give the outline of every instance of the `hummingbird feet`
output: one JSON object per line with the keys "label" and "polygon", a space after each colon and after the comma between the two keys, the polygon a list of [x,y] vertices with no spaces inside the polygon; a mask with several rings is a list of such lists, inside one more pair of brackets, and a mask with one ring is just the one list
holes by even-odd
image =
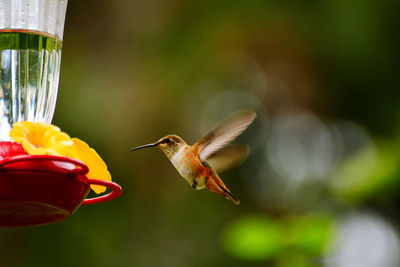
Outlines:
{"label": "hummingbird feet", "polygon": [[197,182],[194,178],[193,180],[192,187],[195,189],[197,189]]}

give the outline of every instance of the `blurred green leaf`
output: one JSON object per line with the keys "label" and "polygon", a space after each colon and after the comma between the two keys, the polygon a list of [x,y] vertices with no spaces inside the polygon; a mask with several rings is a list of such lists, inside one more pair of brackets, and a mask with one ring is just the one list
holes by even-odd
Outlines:
{"label": "blurred green leaf", "polygon": [[332,240],[334,232],[334,226],[333,222],[331,218],[325,215],[315,214],[307,216],[294,218],[291,222],[289,234],[287,236],[289,245],[291,245],[309,254],[316,255],[321,255],[325,250],[330,241]]}
{"label": "blurred green leaf", "polygon": [[281,233],[282,229],[278,224],[265,217],[259,216],[246,216],[235,221],[228,225],[222,236],[222,246],[226,252],[235,256],[236,257],[249,260],[264,260],[273,257],[284,245]]}
{"label": "blurred green leaf", "polygon": [[312,214],[288,219],[282,219],[274,220],[264,216],[247,216],[239,219],[228,225],[223,234],[222,239],[222,245],[226,252],[238,258],[249,260],[256,260],[277,259],[285,255],[291,254],[312,255],[321,255],[331,240],[333,235],[333,223],[331,218],[327,216],[319,214]]}
{"label": "blurred green leaf", "polygon": [[399,160],[396,150],[392,149],[396,145],[380,143],[374,146],[370,146],[366,147],[344,161],[342,165],[339,167],[334,179],[333,186],[334,193],[341,199],[354,203],[359,203],[375,195],[378,195],[383,192],[386,194],[393,188],[393,185],[398,183],[399,175],[399,170],[398,166]]}

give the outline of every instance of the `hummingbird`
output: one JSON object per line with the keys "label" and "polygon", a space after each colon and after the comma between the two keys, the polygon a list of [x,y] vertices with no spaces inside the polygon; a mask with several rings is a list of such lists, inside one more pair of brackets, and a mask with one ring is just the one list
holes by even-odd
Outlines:
{"label": "hummingbird", "polygon": [[247,128],[256,117],[256,113],[251,110],[242,110],[233,114],[218,124],[192,145],[188,145],[182,138],[177,135],[172,134],[165,136],[153,143],[137,147],[130,149],[133,151],[144,148],[155,147],[159,148],[171,162],[180,174],[194,189],[198,190],[206,188],[210,191],[219,194],[238,205],[240,202],[229,190],[222,181],[216,171],[228,168],[239,163],[247,156],[248,150],[247,146],[242,145],[226,146]]}

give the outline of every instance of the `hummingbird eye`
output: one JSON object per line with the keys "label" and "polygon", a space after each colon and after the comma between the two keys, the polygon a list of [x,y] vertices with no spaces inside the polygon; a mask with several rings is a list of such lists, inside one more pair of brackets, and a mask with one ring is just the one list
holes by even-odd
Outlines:
{"label": "hummingbird eye", "polygon": [[164,143],[170,143],[171,141],[171,139],[170,138],[166,138],[164,141]]}

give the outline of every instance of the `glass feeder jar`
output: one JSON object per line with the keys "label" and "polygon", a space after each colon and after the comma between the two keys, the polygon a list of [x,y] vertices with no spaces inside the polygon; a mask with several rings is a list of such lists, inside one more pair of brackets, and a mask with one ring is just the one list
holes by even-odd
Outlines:
{"label": "glass feeder jar", "polygon": [[9,132],[13,123],[23,121],[51,123],[55,108],[59,81],[63,32],[67,4],[67,0],[0,0],[0,141],[9,140]]}

